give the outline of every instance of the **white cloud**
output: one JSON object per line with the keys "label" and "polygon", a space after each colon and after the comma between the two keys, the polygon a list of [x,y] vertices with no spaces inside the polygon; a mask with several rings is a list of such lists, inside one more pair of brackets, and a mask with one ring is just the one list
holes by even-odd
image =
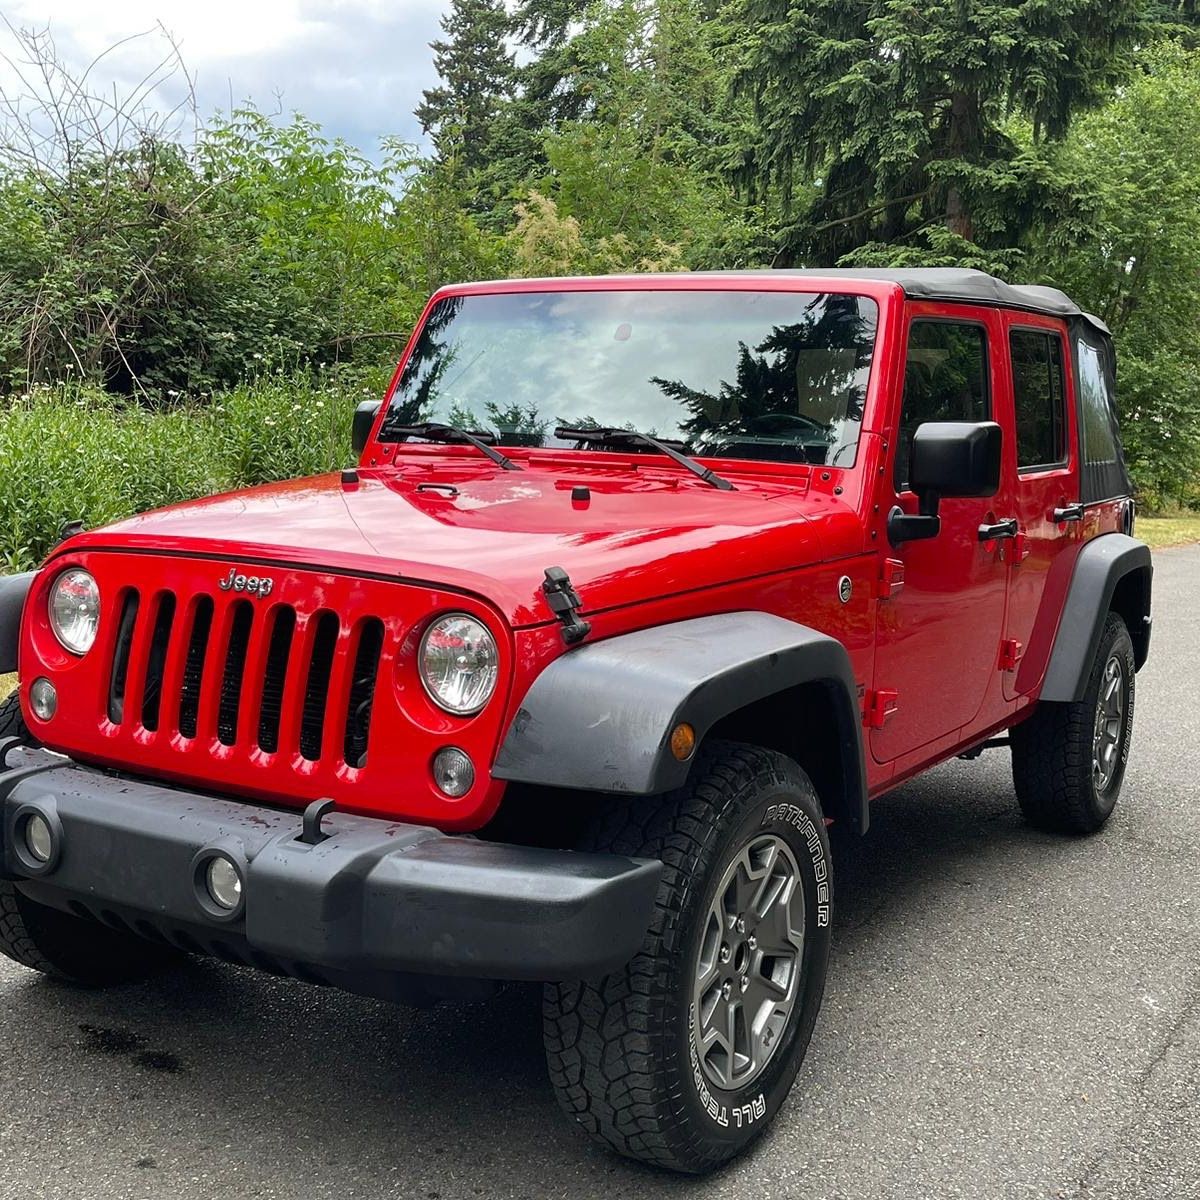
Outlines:
{"label": "white cloud", "polygon": [[[395,135],[414,142],[421,136],[411,112],[435,77],[428,43],[439,35],[438,20],[447,5],[441,0],[205,0],[201,3],[158,0],[18,0],[0,9],[13,26],[41,29],[48,25],[61,57],[76,71],[124,38],[155,28],[160,21],[173,37],[194,80],[202,114],[249,100],[265,110],[299,111],[367,151],[374,151],[381,136]],[[128,42],[103,58],[93,72],[92,83],[131,88],[162,58],[166,43],[158,33]],[[163,101],[173,103],[180,94],[180,80],[164,88]],[[5,36],[5,51],[12,54],[13,38]]]}

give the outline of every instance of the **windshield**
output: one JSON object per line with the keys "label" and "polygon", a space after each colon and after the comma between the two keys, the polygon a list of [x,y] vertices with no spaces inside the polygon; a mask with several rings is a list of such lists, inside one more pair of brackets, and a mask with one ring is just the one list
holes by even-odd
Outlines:
{"label": "windshield", "polygon": [[702,456],[850,466],[854,461],[878,317],[875,301],[848,295],[787,292],[604,290],[478,295],[445,299],[432,309],[389,405],[380,436],[385,441],[400,440],[402,427],[433,420],[495,435],[503,446],[574,447],[583,443],[554,436],[556,427],[612,427],[648,433]]}

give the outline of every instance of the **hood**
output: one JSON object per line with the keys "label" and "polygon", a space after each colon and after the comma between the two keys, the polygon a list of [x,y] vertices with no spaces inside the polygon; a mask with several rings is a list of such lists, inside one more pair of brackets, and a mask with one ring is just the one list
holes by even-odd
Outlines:
{"label": "hood", "polygon": [[[737,491],[719,491],[669,469],[635,466],[557,471],[531,467],[520,473],[457,464],[359,470],[356,483],[336,474],[289,481],[221,495],[146,513],[71,540],[71,548],[123,547],[161,553],[194,554],[251,562],[272,562],[396,577],[474,593],[492,602],[514,626],[546,622],[550,615],[541,588],[546,567],[564,567],[590,613],[820,561],[820,521],[804,502],[807,476],[778,480],[737,480]],[[817,509],[828,514],[827,495]]]}

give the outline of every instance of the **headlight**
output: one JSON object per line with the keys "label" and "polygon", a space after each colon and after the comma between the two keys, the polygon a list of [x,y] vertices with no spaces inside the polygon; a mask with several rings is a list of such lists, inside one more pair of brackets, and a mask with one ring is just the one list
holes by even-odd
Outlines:
{"label": "headlight", "polygon": [[480,711],[492,696],[498,678],[498,651],[493,637],[481,622],[465,614],[452,614],[436,620],[425,633],[420,645],[419,662],[421,678],[430,697],[441,707],[454,714],[469,715]]}
{"label": "headlight", "polygon": [[92,646],[96,637],[100,614],[100,597],[98,587],[93,577],[85,570],[76,568],[65,571],[53,584],[49,599],[49,620],[54,633],[62,645],[73,654],[84,655]]}

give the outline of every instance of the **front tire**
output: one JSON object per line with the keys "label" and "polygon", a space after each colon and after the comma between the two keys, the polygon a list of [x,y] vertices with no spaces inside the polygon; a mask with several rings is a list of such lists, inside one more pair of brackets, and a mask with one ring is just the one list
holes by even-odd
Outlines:
{"label": "front tire", "polygon": [[26,745],[37,745],[38,743],[26,726],[20,706],[18,690],[14,690],[0,702],[0,738],[17,737]]}
{"label": "front tire", "polygon": [[1109,820],[1120,793],[1129,752],[1134,711],[1136,666],[1132,644],[1125,622],[1116,613],[1109,613],[1097,645],[1091,671],[1081,700],[1067,703],[1040,702],[1031,717],[1011,730],[1013,781],[1022,813],[1033,826],[1047,831],[1083,835],[1097,832]]}
{"label": "front tire", "polygon": [[627,1157],[682,1172],[703,1173],[736,1156],[763,1132],[788,1094],[810,1041],[824,989],[830,941],[832,898],[829,846],[819,802],[807,775],[787,757],[752,746],[717,742],[702,751],[684,788],[656,801],[640,797],[614,804],[587,842],[589,848],[664,861],[653,919],[642,949],[627,967],[602,979],[546,986],[543,1024],[551,1078],[562,1107],[595,1137]]}
{"label": "front tire", "polygon": [[[84,987],[96,987],[137,980],[183,960],[184,954],[37,903],[23,894],[13,882],[0,880],[0,953],[14,961],[64,983]],[[17,737],[30,746],[38,744],[25,726],[16,691],[0,703],[0,737]]]}

